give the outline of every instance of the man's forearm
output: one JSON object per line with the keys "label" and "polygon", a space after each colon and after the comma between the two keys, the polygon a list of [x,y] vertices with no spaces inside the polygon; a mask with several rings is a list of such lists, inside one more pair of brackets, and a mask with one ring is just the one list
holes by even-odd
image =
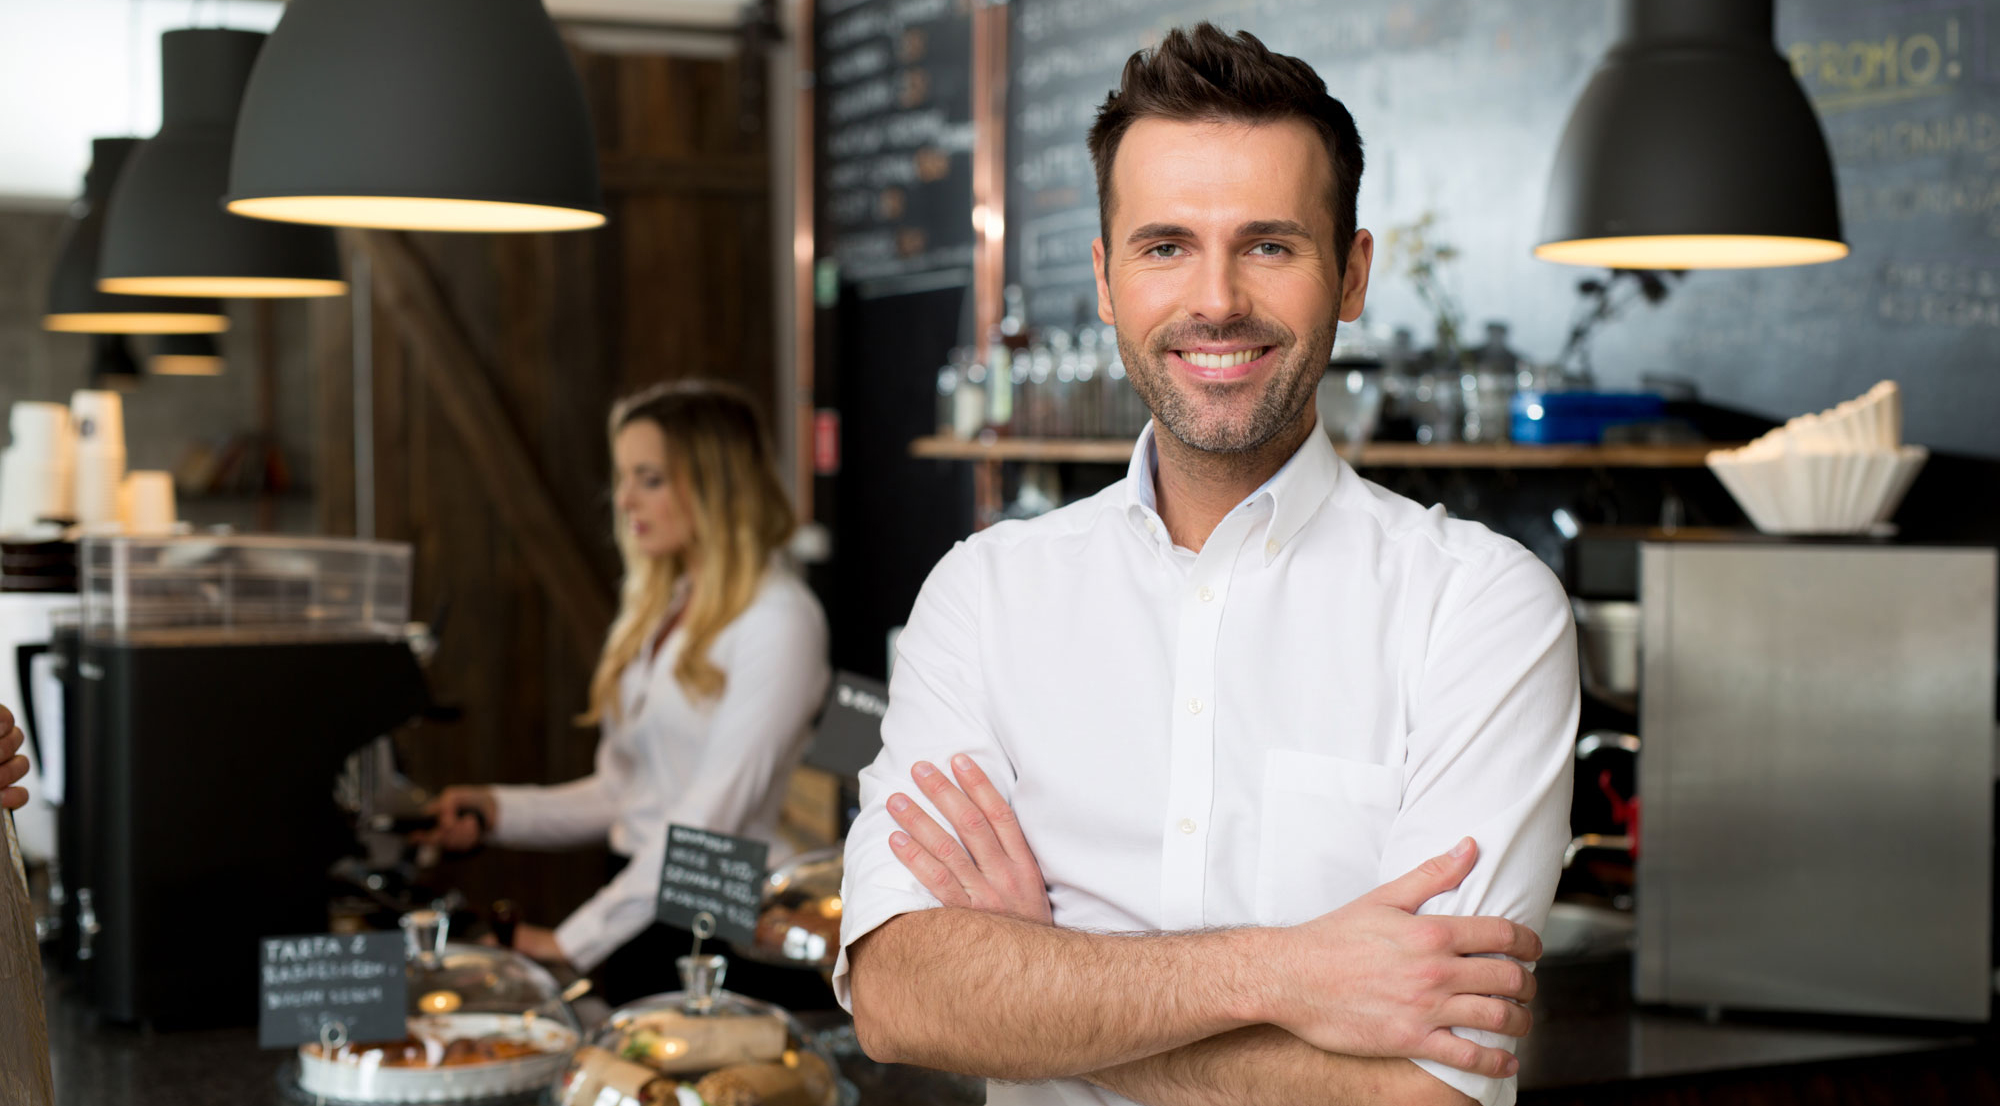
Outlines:
{"label": "man's forearm", "polygon": [[1225,1033],[1156,1055],[1087,1075],[1088,1082],[1146,1106],[1267,1106],[1272,1103],[1318,1106],[1405,1104],[1429,1106],[1461,1106],[1473,1101],[1404,1059],[1350,1057],[1319,1050],[1277,1026],[1258,1025]]}
{"label": "man's forearm", "polygon": [[1254,954],[1257,929],[1181,934],[1097,934],[1032,924],[1005,916],[949,908],[914,912],[892,919],[850,948],[851,990],[857,1033],[869,1056],[1006,1080],[1029,1080],[1071,1077],[1139,1060],[1257,1022],[1262,957]]}

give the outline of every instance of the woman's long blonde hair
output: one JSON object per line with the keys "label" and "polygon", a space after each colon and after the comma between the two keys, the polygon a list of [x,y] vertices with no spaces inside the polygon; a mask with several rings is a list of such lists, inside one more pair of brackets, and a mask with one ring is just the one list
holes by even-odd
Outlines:
{"label": "woman's long blonde hair", "polygon": [[665,436],[669,478],[680,491],[689,523],[688,547],[680,553],[656,558],[640,552],[623,517],[617,518],[616,535],[625,566],[620,605],[592,679],[586,724],[617,718],[620,674],[641,655],[648,637],[665,618],[692,561],[698,562],[679,622],[686,636],[673,673],[692,699],[707,700],[720,696],[728,677],[707,655],[716,638],[754,599],[772,554],[786,543],[796,526],[792,510],[777,476],[759,417],[747,396],[732,386],[710,381],[686,381],[653,386],[616,404],[609,420],[610,438],[639,419],[654,422]]}

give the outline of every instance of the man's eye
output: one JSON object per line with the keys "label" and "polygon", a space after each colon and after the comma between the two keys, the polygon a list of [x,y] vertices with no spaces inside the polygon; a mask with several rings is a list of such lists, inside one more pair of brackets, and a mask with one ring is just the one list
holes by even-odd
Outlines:
{"label": "man's eye", "polygon": [[1290,252],[1288,248],[1279,243],[1273,242],[1261,242],[1252,248],[1252,252],[1256,255],[1270,257],[1281,256]]}
{"label": "man's eye", "polygon": [[1170,243],[1161,243],[1151,247],[1147,251],[1150,256],[1165,258],[1178,256],[1181,248],[1178,244]]}

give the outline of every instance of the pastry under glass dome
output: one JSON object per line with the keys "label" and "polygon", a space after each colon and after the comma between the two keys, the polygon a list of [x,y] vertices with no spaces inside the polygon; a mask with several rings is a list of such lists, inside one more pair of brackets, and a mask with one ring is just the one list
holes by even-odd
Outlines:
{"label": "pastry under glass dome", "polygon": [[693,955],[676,959],[685,990],[652,996],[618,1009],[575,1053],[548,1093],[548,1106],[853,1106],[859,1097],[814,1038],[784,1009],[721,989],[728,961],[721,955]]}
{"label": "pastry under glass dome", "polygon": [[335,1103],[449,1103],[509,1101],[536,1094],[562,1069],[580,1039],[581,1030],[554,977],[534,961],[502,948],[448,943],[448,918],[438,911],[415,911],[401,919],[407,943],[408,1034],[401,1041],[346,1042],[337,1031],[298,1049],[296,1089],[311,1099]]}

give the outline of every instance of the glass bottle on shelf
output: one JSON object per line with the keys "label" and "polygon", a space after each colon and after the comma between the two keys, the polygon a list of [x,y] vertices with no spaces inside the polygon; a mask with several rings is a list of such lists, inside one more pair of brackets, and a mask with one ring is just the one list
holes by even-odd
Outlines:
{"label": "glass bottle on shelf", "polygon": [[1104,436],[1106,432],[1101,417],[1101,400],[1099,334],[1095,327],[1085,326],[1077,335],[1076,382],[1071,425],[1077,437],[1096,438]]}
{"label": "glass bottle on shelf", "polygon": [[1009,349],[997,326],[988,341],[986,363],[988,382],[986,393],[987,409],[985,422],[986,428],[1003,433],[1010,432],[1013,419],[1014,386],[1013,377],[1013,351]]}
{"label": "glass bottle on shelf", "polygon": [[1382,388],[1383,392],[1383,408],[1375,436],[1378,440],[1411,441],[1417,439],[1413,410],[1414,394],[1419,368],[1419,356],[1414,346],[1413,334],[1409,327],[1396,327],[1383,354]]}
{"label": "glass bottle on shelf", "polygon": [[1464,412],[1463,435],[1466,442],[1502,442],[1508,440],[1511,402],[1517,383],[1519,358],[1507,345],[1508,326],[1500,321],[1486,324],[1487,340],[1461,378]]}
{"label": "glass bottle on shelf", "polygon": [[966,366],[955,393],[954,436],[962,440],[975,440],[985,427],[987,419],[987,370],[982,362],[974,360]]}
{"label": "glass bottle on shelf", "polygon": [[1077,398],[1080,392],[1077,374],[1079,358],[1070,335],[1066,331],[1056,330],[1050,333],[1050,347],[1055,363],[1053,374],[1054,403],[1053,408],[1054,436],[1068,438],[1081,436],[1076,425]]}
{"label": "glass bottle on shelf", "polygon": [[1018,436],[1036,438],[1049,436],[1049,409],[1051,401],[1049,365],[1045,351],[1035,345],[1015,354],[1017,394],[1015,409],[1015,431]]}
{"label": "glass bottle on shelf", "polygon": [[951,351],[947,364],[940,368],[937,378],[935,432],[939,437],[957,437],[957,394],[968,359],[964,347],[955,347]]}

